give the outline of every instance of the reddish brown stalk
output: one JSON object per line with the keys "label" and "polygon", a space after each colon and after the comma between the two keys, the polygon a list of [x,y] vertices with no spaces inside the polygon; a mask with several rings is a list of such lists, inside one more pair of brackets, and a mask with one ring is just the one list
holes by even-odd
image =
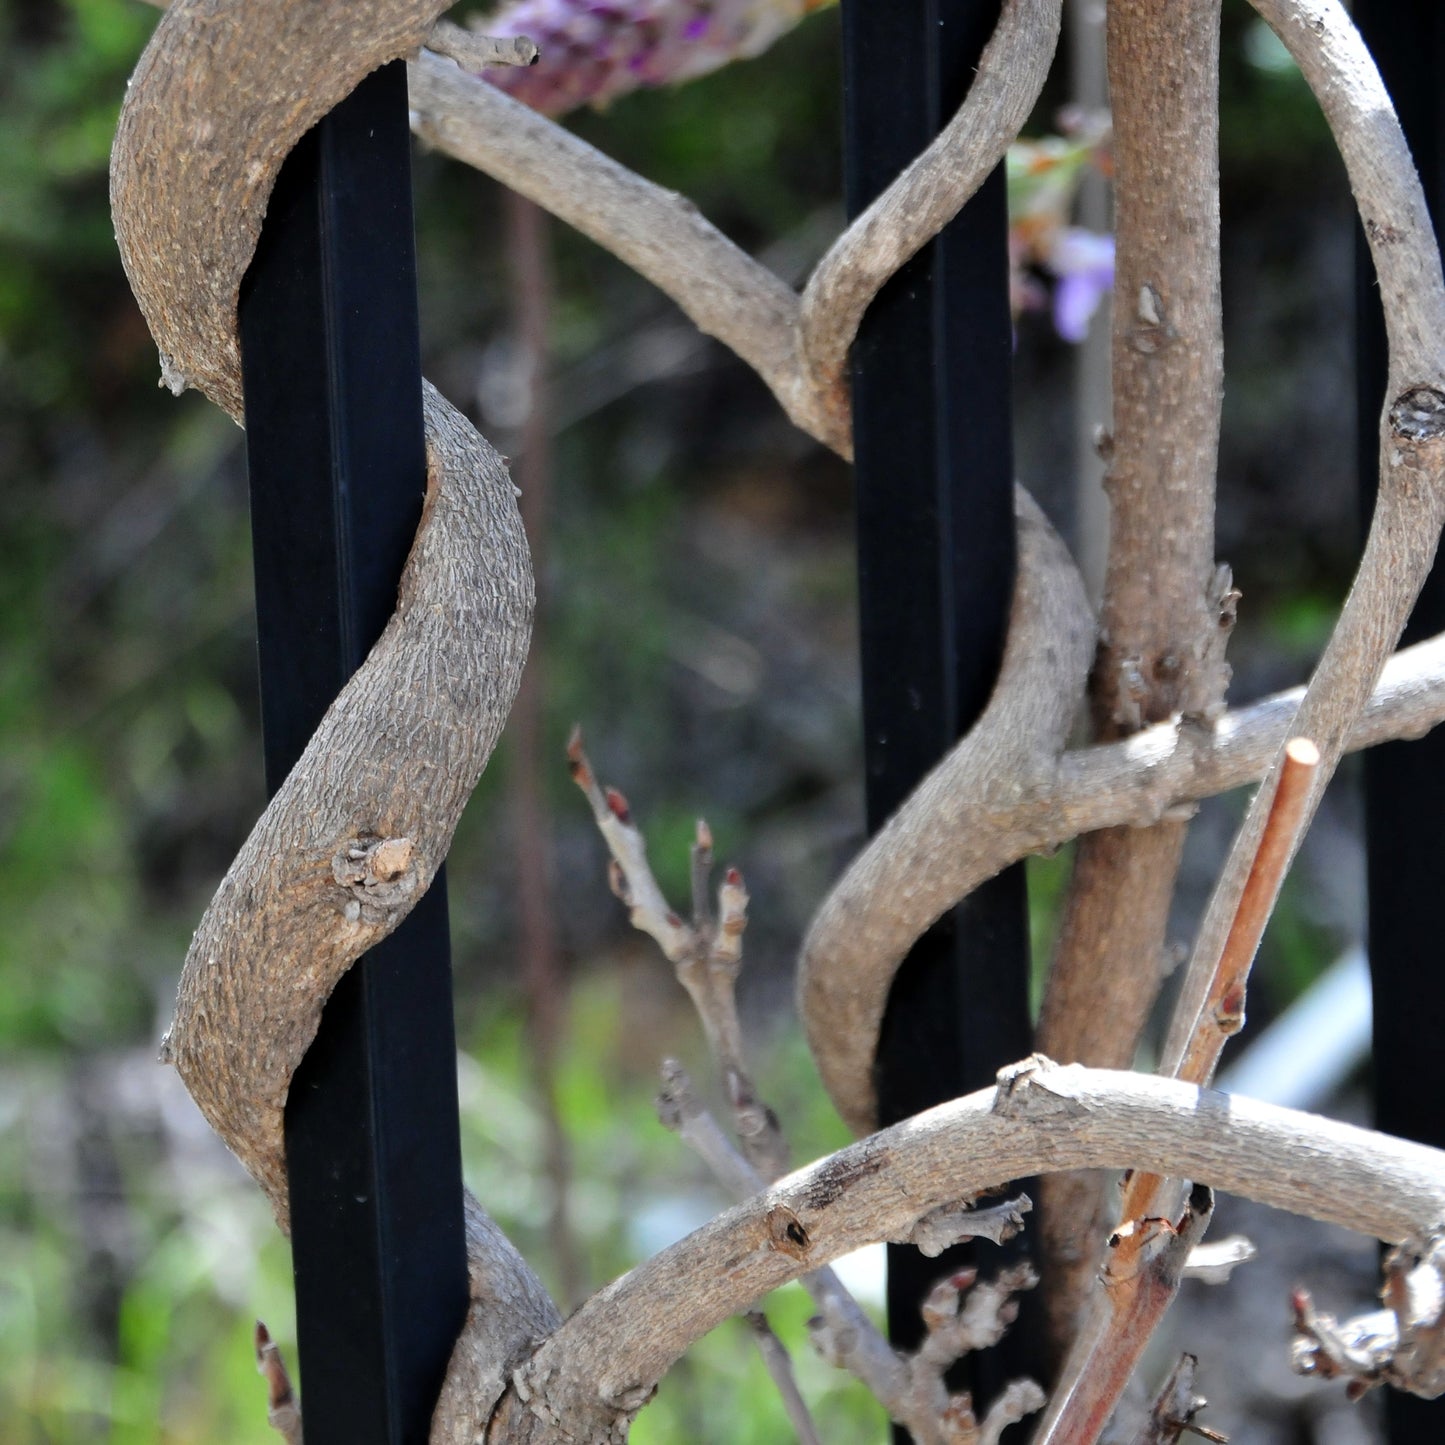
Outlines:
{"label": "reddish brown stalk", "polygon": [[[1307,807],[1313,776],[1321,758],[1317,747],[1307,738],[1295,737],[1286,744],[1284,762],[1262,834],[1208,996],[1175,1077],[1201,1086],[1210,1082],[1226,1041],[1242,1028],[1249,972],[1303,827],[1308,826]],[[1125,1220],[1137,1219],[1153,1207],[1163,1181],[1147,1172],[1130,1175],[1121,1212]]]}
{"label": "reddish brown stalk", "polygon": [[1312,741],[1297,736],[1286,745],[1285,758],[1263,833],[1206,1002],[1176,1076],[1187,1082],[1205,1084],[1211,1079],[1226,1040],[1242,1028],[1247,981],[1261,939],[1307,819],[1306,810],[1314,772],[1320,761],[1320,752]]}
{"label": "reddish brown stalk", "polygon": [[[1104,1276],[1108,1309],[1097,1308],[1081,1344],[1088,1356],[1071,1360],[1067,1399],[1040,1445],[1051,1441],[1092,1442],[1113,1411],[1147,1343],[1177,1289],[1178,1278],[1148,1271],[1123,1289],[1117,1285],[1119,1241],[1149,1236],[1150,1225],[1170,1229],[1167,1221],[1152,1218],[1168,1197],[1163,1177],[1139,1170],[1129,1176],[1122,1208],[1123,1226],[1112,1236]],[[1187,1082],[1205,1085],[1212,1075],[1226,1041],[1242,1027],[1248,974],[1302,828],[1307,824],[1307,803],[1320,752],[1308,739],[1294,738],[1286,746],[1284,764],[1219,965],[1178,1074]],[[1193,1200],[1176,1233],[1190,1236],[1190,1248],[1201,1239],[1209,1217],[1195,1218]]]}
{"label": "reddish brown stalk", "polygon": [[1159,1217],[1126,1222],[1109,1239],[1108,1255],[1101,1276],[1109,1322],[1060,1405],[1052,1413],[1035,1445],[1091,1445],[1106,1425],[1158,1325],[1176,1295],[1190,1251],[1202,1239],[1212,1213],[1213,1199],[1210,1189],[1196,1185],[1177,1224]]}

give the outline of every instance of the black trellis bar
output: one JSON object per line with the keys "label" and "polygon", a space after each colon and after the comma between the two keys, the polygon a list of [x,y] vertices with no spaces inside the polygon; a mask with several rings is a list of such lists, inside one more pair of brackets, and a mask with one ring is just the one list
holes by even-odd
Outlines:
{"label": "black trellis bar", "polygon": [[[421,514],[425,476],[405,67],[400,61],[373,74],[304,138],[284,164],[241,295],[240,318],[254,547],[267,789],[279,787],[331,700],[363,659],[394,608],[398,579]],[[467,1311],[467,1293],[447,910],[440,876],[404,925],[351,970],[326,1006],[319,1035],[292,1082],[285,1129],[307,1445],[423,1445],[451,1347]]]}
{"label": "black trellis bar", "polygon": [[[1445,1148],[1445,1116],[1436,1091],[1425,1085],[1445,1045],[1445,974],[1440,967],[1440,926],[1436,901],[1445,864],[1445,730],[1439,728],[1419,741],[1391,743],[1368,752],[1365,759],[1369,955],[1372,975],[1376,1123],[1384,1131]],[[1445,92],[1439,80],[1445,66],[1445,13],[1434,0],[1357,0],[1353,14],[1379,65],[1415,157],[1437,233],[1445,213]],[[1359,457],[1362,497],[1372,505],[1378,479],[1378,429],[1388,370],[1384,323],[1364,234],[1357,242],[1357,358]],[[1391,1390],[1386,1393],[1387,1434],[1392,1445],[1435,1445],[1445,1437],[1445,1401],[1426,1401]],[[1445,567],[1437,560],[1403,636],[1405,644],[1445,630]]]}
{"label": "black trellis bar", "polygon": [[[1011,416],[1012,330],[1008,298],[1006,185],[1001,167],[942,235],[893,279],[867,313],[854,350],[853,375],[867,821],[874,832],[978,716],[996,682],[1015,573]],[[1028,943],[1024,873],[1016,866],[980,889],[920,940],[894,982],[876,1061],[881,1123],[888,1124],[990,1082],[998,1066],[1027,1054],[1032,1044],[1027,1005]],[[1000,9],[998,0],[901,0],[889,5],[843,0],[846,183],[849,215],[856,215],[928,144],[962,100]],[[941,1275],[971,1260],[967,1249],[930,1261],[911,1248],[889,1247],[889,1331],[899,1344],[915,1345],[922,1336],[920,1298]],[[992,1376],[972,1382],[985,1396],[1017,1367],[1027,1337],[1014,1333],[1012,1350],[986,1356]]]}

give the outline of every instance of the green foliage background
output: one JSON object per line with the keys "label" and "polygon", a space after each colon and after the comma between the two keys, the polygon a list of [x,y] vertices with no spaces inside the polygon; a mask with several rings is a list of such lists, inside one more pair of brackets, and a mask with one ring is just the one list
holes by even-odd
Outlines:
{"label": "green foliage background", "polygon": [[[106,207],[106,158],[125,79],[156,18],[134,0],[0,0],[0,1041],[0,1436],[16,1445],[269,1440],[248,1340],[255,1314],[291,1341],[288,1251],[257,1196],[151,1059],[190,929],[261,803],[244,478],[238,430],[202,399],[157,391],[155,354],[120,274]],[[768,1061],[761,1070],[803,1158],[844,1142],[786,1018],[790,948],[859,828],[848,475],[788,428],[756,381],[713,346],[693,343],[667,303],[589,243],[553,227],[556,465],[546,588],[547,732],[556,756],[570,722],[585,717],[599,768],[628,791],[648,826],[663,885],[681,893],[692,817],[705,808],[726,854],[746,866],[755,902],[744,1003]],[[1316,273],[1339,262],[1342,210],[1337,176],[1317,204],[1323,132],[1295,76],[1272,62],[1239,6],[1226,25],[1226,220],[1249,217],[1227,261],[1237,355],[1224,483],[1225,544],[1267,624],[1236,653],[1253,682],[1291,681],[1325,625],[1351,546],[1338,417],[1339,319],[1348,283],[1323,294]],[[599,849],[559,767],[552,781],[558,930],[574,981],[557,1099],[573,1155],[572,1218],[591,1283],[601,1282],[720,1201],[650,1112],[656,1057],[680,1052],[702,1071],[697,1034],[657,960],[628,935],[605,892]],[[803,270],[839,224],[836,14],[813,19],[764,57],[676,92],[639,95],[575,122],[588,139],[656,180],[684,191],[750,250],[781,242],[779,265]],[[548,1270],[543,1135],[517,987],[505,755],[488,774],[458,838],[453,872],[468,1178],[528,1254]],[[507,448],[506,426],[487,414],[488,379],[506,378],[512,321],[496,188],[440,157],[420,156],[415,167],[427,371]],[[670,1376],[633,1438],[747,1443],[782,1438],[787,1428],[750,1345],[729,1325]],[[1066,517],[1067,447],[1058,445],[1069,356],[1029,317],[1020,328],[1020,470]],[[801,1347],[798,1364],[829,1442],[880,1438],[879,1411]],[[1278,999],[1301,987],[1349,921],[1303,907],[1289,928]],[[1297,449],[1316,481],[1305,515],[1268,459],[1283,414],[1299,412]],[[778,1329],[799,1342],[808,1303],[794,1287],[770,1305]],[[1045,939],[1064,864],[1041,864],[1037,931]]]}

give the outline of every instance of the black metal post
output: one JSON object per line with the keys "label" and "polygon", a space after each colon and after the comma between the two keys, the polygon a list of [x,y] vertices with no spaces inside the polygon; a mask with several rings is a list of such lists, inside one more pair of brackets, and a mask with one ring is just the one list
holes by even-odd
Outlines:
{"label": "black metal post", "polygon": [[[1376,1123],[1381,1130],[1445,1148],[1445,1115],[1431,1089],[1420,1086],[1445,1047],[1445,974],[1440,967],[1440,931],[1435,901],[1445,870],[1445,730],[1437,730],[1420,741],[1390,743],[1365,755],[1365,784],[1368,885],[1368,950],[1372,974]],[[1437,231],[1445,211],[1445,92],[1439,81],[1445,61],[1445,12],[1432,0],[1355,0],[1354,17],[1375,56],[1414,154]],[[1378,481],[1378,437],[1387,373],[1386,335],[1368,248],[1361,232],[1357,242],[1357,359],[1359,458],[1362,497],[1371,505]],[[1387,1433],[1392,1445],[1434,1445],[1445,1436],[1445,1404],[1387,1391]],[[1437,560],[1402,639],[1409,644],[1445,629],[1445,568]]]}
{"label": "black metal post", "polygon": [[[942,235],[893,279],[867,313],[853,354],[853,375],[867,821],[876,830],[982,711],[998,674],[1015,572],[1011,419],[1012,329],[1008,298],[1006,187],[1001,167]],[[997,1067],[1029,1053],[1027,909],[1024,872],[1016,866],[979,890],[920,941],[899,973],[890,996],[876,1066],[882,1125],[991,1082]],[[849,213],[855,216],[926,146],[961,102],[1000,11],[999,0],[899,0],[889,5],[843,0],[846,171]],[[891,1336],[905,1347],[921,1339],[920,1298],[939,1277],[973,1258],[967,1250],[929,1261],[910,1248],[890,1247],[888,1307]],[[996,1378],[974,1379],[974,1388],[991,1394]]]}
{"label": "black metal post", "polygon": [[[275,792],[334,696],[363,659],[393,610],[400,573],[420,518],[425,478],[405,67],[400,61],[375,73],[303,139],[284,165],[241,296],[240,322],[251,495],[267,784]],[[307,1445],[421,1445],[468,1302],[445,882],[439,878],[404,925],[351,970],[327,1005],[317,1039],[293,1080],[285,1127]]]}

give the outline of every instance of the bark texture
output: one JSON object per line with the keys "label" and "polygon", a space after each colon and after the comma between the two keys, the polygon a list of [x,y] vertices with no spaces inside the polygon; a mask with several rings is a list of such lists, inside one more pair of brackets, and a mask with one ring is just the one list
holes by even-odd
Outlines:
{"label": "bark texture", "polygon": [[164,1048],[209,1120],[268,1194],[284,1229],[287,1219],[282,1114],[291,1076],[314,1036],[324,1002],[345,970],[398,924],[430,884],[445,856],[455,825],[501,731],[525,658],[532,598],[527,554],[507,470],[466,421],[428,387],[425,400],[432,473],[430,505],[402,579],[397,611],[365,662],[332,705],[298,762],[240,850],[195,933],[183,970],[177,1012]]}
{"label": "bark texture", "polygon": [[371,71],[420,47],[445,0],[321,0],[303,5],[264,0],[237,5],[225,0],[180,0],[166,11],[132,76],[112,153],[111,196],[117,239],[128,278],[160,351],[163,381],[177,394],[194,386],[241,421],[242,405],[236,308],[239,285],[256,247],[269,196],[281,163],[300,138]]}

